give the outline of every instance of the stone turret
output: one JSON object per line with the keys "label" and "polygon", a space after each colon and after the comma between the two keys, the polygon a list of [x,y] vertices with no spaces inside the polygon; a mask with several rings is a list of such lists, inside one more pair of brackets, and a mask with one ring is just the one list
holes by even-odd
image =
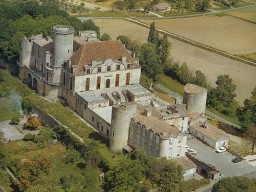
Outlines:
{"label": "stone turret", "polygon": [[136,112],[136,103],[132,102],[128,103],[127,103],[116,105],[114,105],[112,109],[112,118],[111,129],[110,142],[110,146],[111,150],[115,152],[122,151],[123,147],[127,145],[128,141],[128,137],[130,124],[131,119]]}
{"label": "stone turret", "polygon": [[54,67],[61,67],[63,63],[71,57],[73,53],[73,49],[74,29],[72,26],[60,25],[58,25],[53,27],[53,33],[54,51]]}
{"label": "stone turret", "polygon": [[184,92],[183,103],[186,104],[188,110],[195,112],[199,114],[203,114],[205,113],[207,94],[207,89],[204,88],[193,84],[186,84],[184,88]]}

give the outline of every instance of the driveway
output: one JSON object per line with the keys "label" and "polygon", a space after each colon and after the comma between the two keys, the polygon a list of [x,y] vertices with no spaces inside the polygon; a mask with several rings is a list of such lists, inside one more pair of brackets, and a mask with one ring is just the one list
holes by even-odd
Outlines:
{"label": "driveway", "polygon": [[220,153],[216,153],[215,150],[208,146],[207,146],[200,141],[194,138],[195,139],[187,140],[187,145],[191,148],[197,150],[197,154],[194,156],[198,159],[208,164],[210,164],[214,166],[221,172],[222,176],[227,177],[227,176],[231,177],[236,176],[243,176],[241,175],[247,176],[256,177],[256,168],[245,161],[244,161],[237,163],[233,163],[232,161],[235,157],[235,156],[226,151],[227,152]]}
{"label": "driveway", "polygon": [[17,128],[13,125],[9,125],[10,121],[4,121],[0,122],[0,132],[4,133],[3,134],[3,138],[4,142],[19,140],[23,138],[24,136],[24,134],[20,133]]}

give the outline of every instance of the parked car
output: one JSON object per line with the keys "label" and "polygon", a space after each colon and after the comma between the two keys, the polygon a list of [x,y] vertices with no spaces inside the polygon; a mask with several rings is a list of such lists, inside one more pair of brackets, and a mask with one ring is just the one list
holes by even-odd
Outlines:
{"label": "parked car", "polygon": [[215,151],[218,153],[221,153],[226,151],[226,148],[225,147],[221,147]]}
{"label": "parked car", "polygon": [[188,153],[193,154],[197,154],[197,151],[194,149],[188,148],[187,151]]}
{"label": "parked car", "polygon": [[237,157],[233,159],[232,162],[235,163],[241,162],[241,161],[245,159],[241,157]]}

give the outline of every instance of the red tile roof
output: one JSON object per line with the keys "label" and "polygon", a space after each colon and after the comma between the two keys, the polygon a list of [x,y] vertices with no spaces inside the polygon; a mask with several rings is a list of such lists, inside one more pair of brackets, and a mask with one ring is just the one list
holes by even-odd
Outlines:
{"label": "red tile roof", "polygon": [[92,63],[92,61],[104,61],[107,59],[118,60],[122,58],[122,57],[126,57],[128,62],[134,64],[135,68],[139,66],[129,52],[120,41],[116,40],[111,40],[113,41],[95,41],[89,42],[81,46],[70,58],[71,64],[73,65],[77,65],[77,69],[75,73],[80,75],[83,70],[83,66],[88,65]]}

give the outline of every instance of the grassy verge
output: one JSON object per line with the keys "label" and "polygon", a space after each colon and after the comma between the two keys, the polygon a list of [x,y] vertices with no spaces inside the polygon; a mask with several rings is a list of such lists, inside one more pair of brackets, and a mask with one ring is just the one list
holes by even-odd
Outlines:
{"label": "grassy verge", "polygon": [[240,123],[237,117],[236,116],[232,117],[226,115],[222,113],[221,113],[218,111],[212,108],[207,108],[208,110],[222,118],[227,120],[235,124],[239,125]]}
{"label": "grassy verge", "polygon": [[247,54],[239,55],[240,57],[251,60],[252,61],[256,62],[256,51],[255,53]]}
{"label": "grassy verge", "polygon": [[187,181],[183,181],[182,184],[182,192],[189,192],[194,191],[199,188],[203,187],[209,184],[211,182],[207,179],[198,180],[194,179],[191,179]]}
{"label": "grassy verge", "polygon": [[1,121],[10,120],[15,117],[19,117],[19,115],[15,110],[9,109],[5,107],[2,107],[1,104],[0,102],[0,115],[1,113],[0,118],[0,123]]}
{"label": "grassy verge", "polygon": [[[111,167],[117,164],[125,158],[123,155],[116,154],[111,152],[107,147],[105,142],[103,138],[99,137],[95,141],[92,136],[93,134],[97,134],[89,127],[78,117],[72,112],[68,109],[62,106],[62,104],[58,102],[54,103],[49,102],[42,98],[37,95],[25,85],[16,78],[9,75],[7,71],[0,70],[0,74],[4,81],[5,86],[8,86],[7,89],[15,89],[18,94],[24,98],[29,99],[32,104],[43,111],[47,114],[51,115],[63,124],[70,128],[76,134],[83,138],[86,143],[89,143],[93,141],[98,145],[98,149],[102,156],[106,158],[106,159]],[[2,87],[0,83],[0,91]]]}
{"label": "grassy verge", "polygon": [[181,95],[183,95],[184,89],[184,85],[183,85],[177,81],[170,77],[163,74],[161,76],[160,74],[159,83],[161,84],[173,91]]}

